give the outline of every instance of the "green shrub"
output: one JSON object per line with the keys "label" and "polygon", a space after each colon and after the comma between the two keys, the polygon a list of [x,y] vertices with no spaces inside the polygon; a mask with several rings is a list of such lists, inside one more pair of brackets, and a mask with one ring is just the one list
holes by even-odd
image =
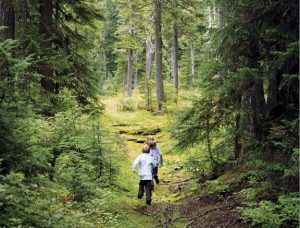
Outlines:
{"label": "green shrub", "polygon": [[207,181],[206,180],[205,185],[209,193],[215,193],[222,194],[228,192],[230,190],[230,186],[228,184],[220,183],[220,181],[218,180],[214,180],[210,181]]}
{"label": "green shrub", "polygon": [[117,103],[117,107],[118,111],[132,111],[136,110],[136,105],[134,101],[130,98],[123,98],[125,99],[120,99],[118,105]]}
{"label": "green shrub", "polygon": [[140,110],[147,110],[147,103],[146,105],[145,100],[141,100],[137,102],[137,109]]}
{"label": "green shrub", "polygon": [[278,202],[276,203],[269,201],[261,201],[258,203],[256,208],[241,208],[241,217],[245,223],[246,222],[250,223],[254,226],[260,226],[264,228],[275,227],[298,227],[299,223],[299,197],[295,195],[284,195],[279,197]]}
{"label": "green shrub", "polygon": [[251,204],[255,203],[257,196],[257,190],[254,188],[245,188],[247,189],[243,189],[237,194],[242,197],[242,201],[243,201],[242,203],[246,205],[253,205]]}
{"label": "green shrub", "polygon": [[[114,142],[101,126],[98,119],[101,114],[101,108],[96,105],[80,106],[76,99],[69,90],[65,89],[60,92],[57,100],[60,106],[60,111],[50,117],[38,115],[29,109],[25,109],[22,102],[8,104],[4,102],[1,104],[0,119],[0,125],[6,127],[0,130],[8,129],[7,135],[2,134],[0,142],[6,142],[7,150],[0,158],[0,168],[4,175],[0,175],[0,227],[88,227],[99,226],[110,219],[113,215],[103,214],[111,212],[101,205],[96,206],[89,203],[96,198],[103,197],[97,192],[105,186],[111,185],[117,172],[115,160],[120,157],[114,148]],[[88,212],[83,209],[82,205],[87,203]],[[11,114],[11,110],[18,111]],[[96,221],[96,214],[100,219]],[[108,202],[106,198],[102,201]],[[14,146],[10,146],[12,141]]]}
{"label": "green shrub", "polygon": [[138,103],[138,108],[140,109],[144,109],[148,111],[154,112],[156,104],[156,99],[155,95],[153,91],[155,91],[155,84],[154,80],[149,80],[148,89],[146,88],[147,86],[143,84],[140,84],[139,92],[140,91],[141,91],[142,97],[142,102]]}
{"label": "green shrub", "polygon": [[209,171],[209,162],[207,158],[199,156],[189,156],[184,163],[185,170],[193,175],[193,177],[197,178],[200,182],[205,181]]}

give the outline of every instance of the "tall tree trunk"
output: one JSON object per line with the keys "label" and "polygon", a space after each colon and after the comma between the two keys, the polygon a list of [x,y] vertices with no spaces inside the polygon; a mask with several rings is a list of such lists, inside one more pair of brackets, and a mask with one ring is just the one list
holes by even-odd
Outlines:
{"label": "tall tree trunk", "polygon": [[258,142],[262,142],[263,136],[263,127],[264,111],[265,105],[262,82],[251,82],[247,89],[243,91],[241,99],[241,106],[243,113],[241,116],[241,126],[243,130],[242,137],[241,135],[242,145],[241,152],[243,155],[250,151],[252,145],[254,145],[253,142],[257,143]]}
{"label": "tall tree trunk", "polygon": [[52,34],[53,20],[53,4],[52,0],[41,0],[40,9],[40,19],[39,30],[40,34],[45,35],[46,42],[48,46],[51,44],[52,44],[50,38]]}
{"label": "tall tree trunk", "polygon": [[138,88],[138,52],[136,51],[135,50],[134,57],[135,72],[134,75],[134,89],[137,90]]}
{"label": "tall tree trunk", "polygon": [[15,21],[14,10],[13,1],[11,0],[0,0],[0,26],[4,26],[7,28],[0,30],[0,41],[3,41],[7,39],[14,39],[15,37]]}
{"label": "tall tree trunk", "polygon": [[[269,74],[267,84],[268,82],[267,90],[267,94],[266,115],[267,121],[275,120],[280,118],[283,113],[288,112],[289,108],[289,104],[293,104],[297,103],[298,99],[297,100],[298,95],[297,90],[292,90],[287,86],[281,86],[282,81],[284,78],[283,71],[275,68]],[[285,43],[280,43],[282,44],[273,45],[268,48],[268,56],[267,60],[272,61],[272,55],[271,53],[276,51],[280,52],[285,51],[287,47]],[[285,70],[289,72],[298,73],[298,68],[299,62],[297,61],[295,62],[291,62]]]}
{"label": "tall tree trunk", "polygon": [[132,66],[132,55],[133,51],[130,47],[128,50],[128,54],[127,69],[127,94],[130,98],[132,95],[132,81],[133,77]]}
{"label": "tall tree trunk", "polygon": [[219,8],[218,17],[218,28],[219,30],[223,28],[224,24],[224,15],[222,10],[220,9]]}
{"label": "tall tree trunk", "polygon": [[[53,39],[53,8],[53,4],[52,0],[41,0],[40,9],[40,10],[39,33],[44,36],[43,49],[44,47],[45,55],[51,55]],[[40,73],[45,76],[41,79],[41,84],[44,89],[49,92],[54,93],[56,90],[56,86],[52,79],[53,75],[53,67],[49,63],[40,65],[39,72]]]}
{"label": "tall tree trunk", "polygon": [[[131,97],[132,95],[132,91],[133,73],[133,66],[132,68],[133,62],[133,49],[129,47],[128,52],[127,70],[127,93],[128,97]],[[135,8],[134,4],[134,0],[130,0],[130,12],[131,10],[130,22],[128,31],[130,36],[133,38],[134,34],[133,26],[132,24],[132,20],[134,17],[134,8]]]}
{"label": "tall tree trunk", "polygon": [[214,1],[213,0],[212,11],[212,19],[215,20],[216,16],[216,6],[214,5],[216,5]]}
{"label": "tall tree trunk", "polygon": [[[14,35],[15,26],[14,9],[11,0],[0,0],[0,26],[6,26],[6,28],[1,30],[0,31],[0,42],[4,41],[7,39],[14,39],[15,33]],[[8,64],[2,64],[5,69],[1,75],[0,74],[0,79],[1,81],[6,79],[10,77],[10,72]],[[6,95],[7,89],[3,89],[0,93],[0,102],[4,99]],[[7,166],[9,165],[3,164],[5,171]]]}
{"label": "tall tree trunk", "polygon": [[[172,58],[173,56],[172,65],[172,73],[174,85],[175,93],[175,101],[177,104],[178,96],[178,29],[176,21],[174,21],[173,28],[173,40],[172,44],[173,48],[172,49],[173,53]],[[175,2],[175,7],[176,5],[176,0]]]}
{"label": "tall tree trunk", "polygon": [[106,53],[104,50],[102,54],[103,58],[103,63],[104,61],[103,68],[104,68],[103,71],[104,69],[105,79],[108,79],[108,75],[107,64],[107,60]]}
{"label": "tall tree trunk", "polygon": [[147,99],[146,106],[148,111],[150,111],[152,109],[151,106],[151,102],[150,95],[151,97],[150,90],[151,92],[150,85],[151,72],[152,64],[152,55],[153,51],[152,48],[151,35],[149,34],[147,34],[146,43],[146,64],[145,68],[146,76],[145,80],[146,82],[146,95]]}
{"label": "tall tree trunk", "polygon": [[[277,116],[275,117],[272,112],[278,101],[278,90],[280,79],[281,72],[277,69],[274,69],[269,75],[267,80],[268,80],[267,96],[266,113],[268,119],[277,118]],[[267,60],[271,61],[272,57],[271,52],[280,51],[282,51],[286,49],[284,47],[278,46],[273,45],[268,47],[268,55]]]}
{"label": "tall tree trunk", "polygon": [[269,73],[268,82],[267,99],[267,113],[268,117],[271,117],[273,108],[274,108],[277,102],[278,92],[277,88],[278,86],[278,78],[279,72],[275,72],[270,74]]}
{"label": "tall tree trunk", "polygon": [[151,39],[151,35],[149,34],[147,35],[146,44],[146,67],[145,71],[146,73],[146,79],[149,80],[150,80],[151,75],[152,57],[152,52],[153,52]]}
{"label": "tall tree trunk", "polygon": [[27,17],[29,8],[27,4],[27,0],[17,0],[19,1],[14,1],[14,5],[15,23],[15,36],[18,37],[19,37],[25,34],[27,29],[28,29],[27,24]]}
{"label": "tall tree trunk", "polygon": [[162,103],[163,103],[165,99],[164,94],[163,78],[162,71],[162,44],[161,23],[161,0],[155,0],[155,48],[156,78],[156,90],[158,105],[158,111],[161,111],[162,107]]}
{"label": "tall tree trunk", "polygon": [[238,113],[235,117],[235,127],[234,144],[234,153],[235,159],[238,159],[240,157],[241,151],[241,141],[240,143],[241,138],[240,135],[241,137],[240,130],[241,132],[240,125],[240,119],[241,115],[239,114]]}
{"label": "tall tree trunk", "polygon": [[207,147],[209,155],[211,166],[212,168],[214,165],[214,159],[212,151],[211,138],[210,134],[211,132],[210,121],[211,115],[210,117],[211,108],[211,104],[209,104],[207,108],[208,108],[206,116],[206,137]]}
{"label": "tall tree trunk", "polygon": [[195,59],[194,52],[194,48],[192,45],[191,50],[191,65],[192,79],[192,86],[196,85],[195,84]]}
{"label": "tall tree trunk", "polygon": [[[127,68],[126,70],[124,69],[123,74],[124,75],[123,80],[123,96],[125,96],[127,92]],[[125,67],[125,63],[124,66],[124,68],[126,68],[128,67]]]}
{"label": "tall tree trunk", "polygon": [[212,28],[213,26],[212,27],[213,21],[213,15],[212,8],[210,5],[208,8],[208,28]]}
{"label": "tall tree trunk", "polygon": [[172,68],[173,66],[173,48],[171,44],[171,48],[168,49],[168,53],[167,54],[168,56],[169,70],[170,79],[173,81],[174,81],[173,78]]}
{"label": "tall tree trunk", "polygon": [[266,104],[264,96],[263,82],[261,81],[257,82],[256,81],[254,88],[253,96],[252,100],[253,100],[252,104],[254,116],[254,128],[255,138],[260,142],[262,142],[264,135],[264,130],[263,126],[265,117],[265,108]]}

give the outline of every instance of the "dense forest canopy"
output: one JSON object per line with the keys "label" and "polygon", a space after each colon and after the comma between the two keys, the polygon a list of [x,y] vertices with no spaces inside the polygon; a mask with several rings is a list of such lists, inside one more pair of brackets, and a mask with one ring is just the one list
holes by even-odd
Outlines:
{"label": "dense forest canopy", "polygon": [[[185,155],[185,169],[199,192],[214,185],[214,192],[224,197],[228,192],[237,194],[243,199],[237,217],[240,225],[259,227],[299,227],[299,2],[294,0],[89,0],[0,0],[0,227],[112,227],[127,224],[122,209],[112,209],[109,204],[115,194],[126,194],[129,190],[119,185],[118,178],[125,170],[123,162],[129,160],[123,152],[124,144],[108,127],[113,123],[100,121],[105,111],[104,99],[118,96],[118,107],[124,114],[142,110],[155,118],[160,115],[167,116],[171,122],[163,131],[162,138],[167,134],[171,136],[163,146],[166,151]],[[220,181],[232,171],[237,177],[227,186]],[[193,217],[191,227],[198,227],[200,221]]]}

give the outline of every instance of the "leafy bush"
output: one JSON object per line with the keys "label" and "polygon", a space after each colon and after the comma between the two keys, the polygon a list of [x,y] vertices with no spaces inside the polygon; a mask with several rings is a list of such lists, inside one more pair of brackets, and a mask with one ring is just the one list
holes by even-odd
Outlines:
{"label": "leafy bush", "polygon": [[114,211],[109,208],[110,201],[112,196],[109,195],[109,190],[97,188],[93,189],[97,195],[93,198],[79,203],[73,200],[72,196],[68,190],[60,183],[51,182],[46,176],[39,176],[28,181],[22,173],[12,173],[6,176],[0,176],[1,183],[0,186],[0,226],[3,227],[86,227],[101,226],[106,223],[111,224],[117,224],[120,214]]}
{"label": "leafy bush", "polygon": [[220,183],[220,181],[218,180],[214,180],[210,181],[207,181],[206,180],[205,185],[209,193],[215,193],[222,194],[228,192],[230,190],[230,186],[228,184]]}
{"label": "leafy bush", "polygon": [[251,223],[254,226],[260,226],[264,228],[275,227],[298,227],[299,223],[299,196],[295,195],[284,195],[280,196],[277,203],[269,201],[261,201],[258,203],[256,208],[241,208],[241,217],[243,221]]}
{"label": "leafy bush", "polygon": [[256,201],[257,193],[257,191],[253,188],[247,188],[243,189],[237,194],[242,197],[243,202],[242,203],[247,205],[251,204]]}
{"label": "leafy bush", "polygon": [[186,171],[190,173],[199,180],[199,182],[205,181],[206,178],[208,173],[209,167],[209,160],[206,158],[194,156],[189,156],[191,157],[188,157],[183,166],[185,167]]}
{"label": "leafy bush", "polygon": [[148,86],[143,84],[139,84],[142,86],[139,89],[143,95],[142,96],[142,102],[139,102],[138,104],[138,108],[141,109],[145,109],[145,110],[153,112],[155,109],[155,105],[156,101],[155,96],[153,92],[154,90],[155,84],[154,80],[149,80],[148,82]]}
{"label": "leafy bush", "polygon": [[[69,90],[63,89],[58,97],[60,111],[51,117],[36,115],[32,110],[24,108],[23,103],[18,103],[9,105],[5,102],[1,103],[0,121],[1,127],[10,124],[9,131],[1,136],[1,142],[5,142],[7,150],[0,156],[2,171],[5,175],[0,175],[0,227],[16,227],[20,226],[29,227],[90,227],[99,223],[90,218],[90,214],[100,211],[102,206],[97,207],[90,207],[91,213],[87,213],[81,209],[81,204],[99,197],[98,191],[104,186],[111,185],[117,172],[114,161],[119,158],[113,147],[113,142],[100,125],[99,118],[102,108],[96,105],[81,107],[76,99]],[[99,222],[104,223],[112,215],[103,215]],[[16,113],[8,111],[16,109]]]}
{"label": "leafy bush", "polygon": [[294,148],[288,166],[284,171],[284,176],[285,178],[292,177],[296,177],[296,179],[299,179],[299,158],[300,152],[299,148]]}
{"label": "leafy bush", "polygon": [[130,98],[123,98],[125,99],[120,99],[118,104],[117,105],[118,110],[121,111],[132,111],[136,110],[136,105],[132,99]]}

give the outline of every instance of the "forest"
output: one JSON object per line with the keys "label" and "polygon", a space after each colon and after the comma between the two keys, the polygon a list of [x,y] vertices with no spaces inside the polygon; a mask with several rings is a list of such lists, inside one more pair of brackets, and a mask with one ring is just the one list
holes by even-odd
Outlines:
{"label": "forest", "polygon": [[[292,0],[5,0],[0,0],[0,227],[186,227],[240,227],[287,228],[299,227],[299,1]],[[158,169],[160,183],[154,185],[151,205],[145,204],[145,199],[138,200],[139,176],[131,171],[133,162],[141,153],[146,139],[150,135],[154,136],[163,156],[163,163]]]}

